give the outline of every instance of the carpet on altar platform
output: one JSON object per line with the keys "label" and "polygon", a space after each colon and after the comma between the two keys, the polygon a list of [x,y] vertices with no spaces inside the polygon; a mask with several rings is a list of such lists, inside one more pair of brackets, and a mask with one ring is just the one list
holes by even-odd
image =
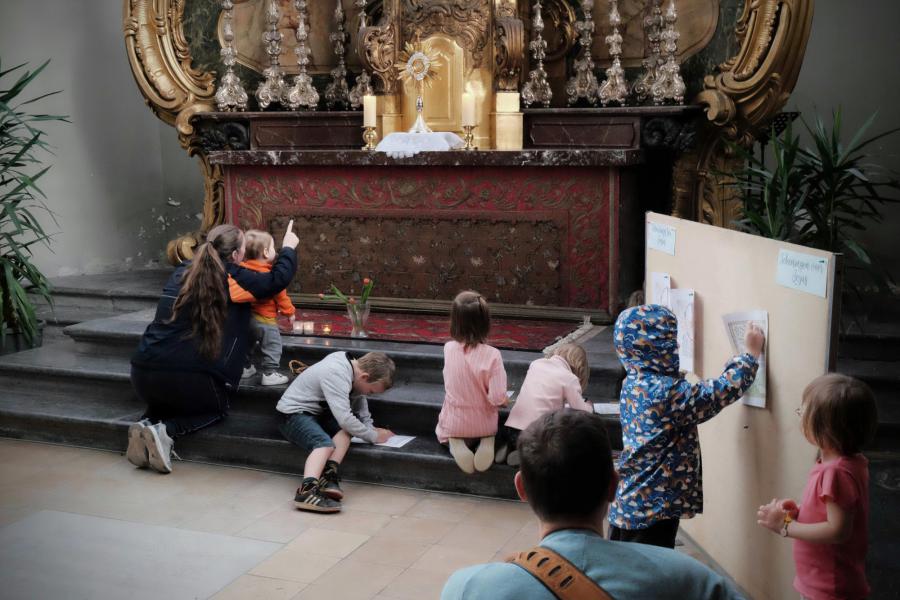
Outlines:
{"label": "carpet on altar platform", "polygon": [[[582,327],[581,323],[570,321],[555,321],[493,317],[488,342],[492,346],[503,349],[539,351]],[[402,313],[384,313],[372,312],[369,318],[367,327],[368,339],[416,343],[443,344],[449,340],[449,316],[426,315]],[[285,321],[278,323],[285,335],[343,338],[351,338],[351,327],[349,319],[345,311],[318,309],[306,309],[298,307],[295,319],[299,323],[310,322],[314,325],[312,333],[287,330]]]}

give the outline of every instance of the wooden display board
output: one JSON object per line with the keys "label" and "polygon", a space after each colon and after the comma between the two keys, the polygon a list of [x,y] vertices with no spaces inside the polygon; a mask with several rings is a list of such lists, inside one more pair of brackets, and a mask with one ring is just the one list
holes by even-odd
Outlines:
{"label": "wooden display board", "polygon": [[[802,390],[812,379],[831,370],[835,356],[840,294],[839,255],[658,214],[647,213],[646,283],[653,272],[669,273],[672,287],[695,289],[695,373],[702,378],[717,377],[732,352],[721,317],[727,313],[759,309],[768,311],[766,408],[756,408],[737,403],[700,427],[704,499],[704,513],[681,523],[683,529],[756,600],[797,597],[792,587],[794,572],[791,543],[756,525],[756,508],[774,497],[792,497],[799,501],[817,450],[801,434],[796,409],[800,406]],[[784,262],[785,251],[811,256],[824,271],[824,296],[787,287],[775,281],[780,258]],[[800,272],[795,285],[810,284]]]}

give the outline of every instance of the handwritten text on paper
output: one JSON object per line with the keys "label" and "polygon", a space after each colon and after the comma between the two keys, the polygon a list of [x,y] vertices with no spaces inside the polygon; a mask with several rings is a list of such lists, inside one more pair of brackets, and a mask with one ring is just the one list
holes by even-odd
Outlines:
{"label": "handwritten text on paper", "polygon": [[780,285],[822,297],[826,297],[826,285],[828,274],[828,262],[826,258],[784,249],[779,251],[776,275],[776,281]]}
{"label": "handwritten text on paper", "polygon": [[648,222],[646,235],[647,237],[647,247],[674,256],[675,254],[676,232],[674,227],[660,223]]}

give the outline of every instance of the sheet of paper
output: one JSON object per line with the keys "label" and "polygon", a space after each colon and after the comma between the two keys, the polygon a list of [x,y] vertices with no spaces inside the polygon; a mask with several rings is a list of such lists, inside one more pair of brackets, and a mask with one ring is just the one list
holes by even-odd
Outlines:
{"label": "sheet of paper", "polygon": [[[400,448],[416,438],[414,436],[394,435],[385,442],[374,445],[396,448]],[[351,443],[369,443],[362,439],[355,436],[351,438]]]}
{"label": "sheet of paper", "polygon": [[619,415],[619,403],[593,403],[594,413],[602,415]]}
{"label": "sheet of paper", "polygon": [[687,372],[694,372],[695,324],[694,306],[695,292],[691,289],[676,289],[669,290],[669,303],[668,307],[675,315],[678,323],[677,338],[680,369]]}
{"label": "sheet of paper", "polygon": [[[731,313],[723,316],[723,322],[732,348],[735,354],[740,354],[746,352],[746,347],[744,341],[747,328],[750,323],[755,324],[761,328],[768,339],[768,315],[766,310],[755,310]],[[741,399],[742,404],[759,408],[766,408],[766,354],[765,349],[760,358],[756,379]]]}
{"label": "sheet of paper", "polygon": [[671,287],[671,279],[669,273],[652,272],[651,276],[648,303],[666,306],[670,306],[669,294]]}
{"label": "sheet of paper", "polygon": [[649,221],[647,224],[646,239],[648,248],[662,252],[673,256],[675,255],[676,231],[674,227],[665,224]]}
{"label": "sheet of paper", "polygon": [[783,286],[825,298],[828,273],[828,264],[827,259],[813,255],[782,249],[779,252],[776,274],[776,282]]}

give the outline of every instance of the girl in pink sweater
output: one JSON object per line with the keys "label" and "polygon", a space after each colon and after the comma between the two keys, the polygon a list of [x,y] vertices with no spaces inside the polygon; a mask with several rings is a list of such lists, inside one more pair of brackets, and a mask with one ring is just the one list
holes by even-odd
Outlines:
{"label": "girl in pink sweater", "polygon": [[499,445],[495,458],[497,463],[505,462],[512,466],[519,466],[519,457],[516,447],[519,433],[544,414],[563,409],[566,404],[573,409],[593,413],[593,406],[582,397],[583,389],[588,385],[589,371],[586,353],[582,346],[572,343],[567,343],[557,348],[551,357],[538,359],[531,363],[515,403],[506,421],[504,441]]}
{"label": "girl in pink sweater", "polygon": [[[486,300],[475,291],[464,291],[455,298],[452,305],[450,332],[453,339],[445,344],[443,374],[445,386],[445,396],[435,433],[441,443],[448,443],[451,454],[463,472],[486,471],[494,460],[494,439],[498,426],[498,409],[507,403],[507,378],[499,350],[484,343],[490,330],[490,314]],[[478,443],[474,455],[466,442]]]}

